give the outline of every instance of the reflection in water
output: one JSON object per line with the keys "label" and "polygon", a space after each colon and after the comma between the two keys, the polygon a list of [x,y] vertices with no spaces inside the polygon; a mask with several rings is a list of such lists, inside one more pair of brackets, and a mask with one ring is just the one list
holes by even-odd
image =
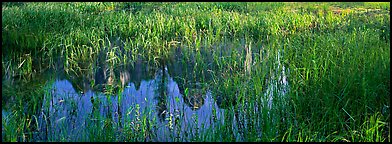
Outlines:
{"label": "reflection in water", "polygon": [[[91,127],[99,127],[103,126],[107,129],[116,128],[118,131],[128,125],[134,125],[144,117],[147,121],[147,125],[154,125],[153,129],[146,130],[154,132],[157,138],[147,136],[148,141],[171,141],[175,137],[180,137],[187,140],[195,134],[213,127],[217,118],[222,123],[232,123],[234,129],[238,129],[246,130],[246,123],[250,121],[245,119],[246,113],[237,112],[224,114],[225,111],[231,111],[237,100],[228,98],[224,94],[214,93],[217,102],[215,103],[205,82],[210,80],[208,74],[195,70],[196,65],[194,61],[188,62],[182,61],[183,58],[180,50],[178,50],[175,59],[167,62],[161,60],[159,68],[151,67],[145,62],[139,59],[132,65],[121,65],[115,68],[111,67],[105,62],[100,61],[106,59],[106,55],[102,53],[92,71],[75,71],[66,75],[60,75],[54,83],[50,92],[45,95],[39,120],[40,132],[37,140],[49,140],[56,141],[62,139],[66,139],[80,141],[86,141],[96,133]],[[277,69],[281,67],[282,71],[272,75],[265,92],[264,96],[268,97],[267,101],[262,103],[268,103],[267,107],[271,108],[273,96],[276,92],[284,95],[287,90],[287,83],[284,66],[280,64],[278,54],[277,59],[278,62]],[[237,93],[234,91],[227,91],[222,90],[217,87],[218,91],[222,91],[226,93]],[[242,105],[249,108],[248,102]],[[199,70],[208,66],[199,66]],[[116,90],[108,92],[112,87]],[[261,108],[254,111],[261,112]],[[66,138],[58,136],[67,136]],[[279,85],[283,87],[277,87]]]}
{"label": "reflection in water", "polygon": [[[169,60],[171,62],[168,66],[168,72],[173,78],[177,82],[179,91],[183,97],[184,103],[188,105],[192,110],[198,110],[204,103],[206,92],[206,86],[201,84],[202,80],[208,81],[210,78],[210,74],[204,73],[205,69],[201,69],[195,70],[195,56],[191,57],[189,61],[186,62],[182,59],[186,59],[183,52],[181,47],[177,47],[174,53],[175,57]],[[209,58],[210,56],[204,54],[205,58]],[[206,51],[201,51],[204,53]]]}
{"label": "reflection in water", "polygon": [[156,89],[156,94],[155,98],[156,98],[158,102],[157,107],[159,117],[160,121],[164,121],[165,117],[166,117],[167,109],[167,96],[168,92],[166,87],[167,85],[167,81],[166,77],[167,77],[165,72],[166,70],[164,65],[162,65],[161,68],[161,70],[159,71],[157,76],[161,78],[156,79],[157,88]]}
{"label": "reflection in water", "polygon": [[[131,52],[125,51],[121,42],[119,38],[111,38],[114,39],[107,42],[105,42],[111,45],[106,46],[102,43],[102,50],[100,50],[94,62],[78,62],[78,65],[65,73],[61,73],[57,76],[61,79],[68,79],[72,84],[72,85],[78,93],[85,93],[90,90],[98,92],[105,92],[110,91],[110,93],[116,93],[120,91],[132,81],[135,85],[137,90],[139,89],[141,80],[146,79],[153,79],[158,68],[152,66],[147,62],[138,57],[135,62],[131,62],[124,64],[119,64],[116,58],[131,57]],[[58,72],[64,70],[63,59],[62,56],[58,61],[59,64],[55,66]]]}
{"label": "reflection in water", "polygon": [[[61,138],[55,137],[63,133],[75,139],[83,138],[79,133],[88,134],[88,132],[83,132],[93,121],[103,123],[105,118],[112,119],[114,122],[123,124],[137,118],[138,114],[146,117],[153,121],[154,117],[158,116],[160,120],[156,129],[158,138],[151,141],[170,141],[170,136],[177,135],[172,133],[174,123],[169,119],[177,120],[177,124],[181,131],[180,135],[190,131],[190,128],[197,128],[208,127],[212,124],[211,119],[214,114],[218,117],[223,114],[223,110],[218,109],[209,92],[200,93],[194,92],[199,98],[183,98],[183,92],[175,81],[171,78],[167,72],[167,67],[162,70],[158,71],[154,79],[150,80],[142,80],[139,89],[137,89],[135,83],[129,83],[121,94],[110,96],[94,92],[89,90],[82,94],[76,92],[71,83],[67,80],[57,80],[53,85],[53,91],[44,98],[43,111],[40,121],[40,125],[45,126],[47,123],[47,127],[40,128],[48,134],[43,134],[42,138],[55,140]],[[202,103],[196,104],[198,101],[202,101]],[[204,94],[204,97],[198,95]],[[197,120],[194,119],[197,114]],[[216,109],[216,113],[212,112]]]}
{"label": "reflection in water", "polygon": [[149,67],[148,63],[143,62],[141,59],[138,59],[133,66],[129,64],[120,66],[115,68],[111,67],[106,63],[99,63],[93,68],[95,72],[90,72],[85,70],[75,71],[71,73],[59,75],[59,79],[68,79],[72,85],[78,93],[85,93],[89,91],[103,92],[107,92],[109,87],[114,89],[110,93],[117,93],[120,88],[121,90],[131,82],[135,84],[137,90],[140,88],[140,84],[143,79],[153,79],[155,73],[152,72],[156,70]]}

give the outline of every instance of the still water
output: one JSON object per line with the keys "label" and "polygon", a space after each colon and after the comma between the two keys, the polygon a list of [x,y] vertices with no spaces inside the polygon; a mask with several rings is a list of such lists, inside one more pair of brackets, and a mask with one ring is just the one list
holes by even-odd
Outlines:
{"label": "still water", "polygon": [[[49,89],[44,95],[42,107],[37,113],[37,120],[38,128],[33,134],[33,141],[88,141],[95,136],[97,129],[111,129],[117,140],[121,141],[125,139],[124,134],[115,133],[127,133],[123,129],[137,131],[147,131],[144,141],[187,141],[199,133],[210,130],[227,122],[225,111],[232,111],[230,107],[220,105],[219,96],[215,96],[206,81],[211,81],[209,76],[204,75],[202,79],[188,73],[193,70],[193,65],[188,63],[161,63],[162,67],[156,68],[151,67],[141,61],[137,61],[134,66],[127,66],[111,69],[105,64],[99,64],[93,69],[96,71],[70,74],[60,74],[49,80]],[[274,107],[272,102],[275,97],[286,95],[288,88],[286,72],[288,72],[280,62],[280,53],[276,58],[278,71],[271,75],[267,85],[267,89],[263,94],[266,99],[262,101],[270,108]],[[238,129],[238,125],[241,114],[237,114],[230,122],[234,129]],[[9,116],[11,112],[2,109],[2,118]],[[241,141],[240,134],[237,140]]]}
{"label": "still water", "polygon": [[[157,137],[151,141],[168,141],[173,137],[178,137],[172,131],[176,128],[181,131],[180,135],[185,135],[188,131],[189,135],[193,135],[194,129],[202,130],[211,127],[214,120],[221,119],[224,113],[224,109],[220,109],[214,101],[208,89],[193,89],[195,95],[201,98],[186,98],[176,82],[169,76],[166,69],[157,73],[154,79],[146,80],[142,80],[138,87],[132,82],[127,84],[122,93],[112,96],[108,96],[100,92],[96,92],[89,90],[85,93],[76,92],[69,80],[63,79],[57,79],[53,84],[50,95],[45,96],[39,125],[48,127],[41,127],[42,132],[48,130],[47,136],[51,139],[57,139],[56,135],[66,131],[68,135],[74,139],[79,139],[80,134],[84,132],[85,128],[89,123],[98,122],[104,123],[108,118],[113,123],[118,125],[121,130],[121,124],[128,123],[136,123],[146,116],[149,120],[158,124],[153,131],[157,133]],[[39,138],[45,138],[45,132]]]}

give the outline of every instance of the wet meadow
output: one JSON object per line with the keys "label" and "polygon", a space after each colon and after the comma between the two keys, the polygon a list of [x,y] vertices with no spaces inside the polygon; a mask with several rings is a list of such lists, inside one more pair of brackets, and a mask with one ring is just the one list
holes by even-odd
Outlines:
{"label": "wet meadow", "polygon": [[148,3],[136,2],[2,2],[2,142],[40,142],[55,141],[76,142],[85,141],[166,142],[218,142],[223,141],[292,142],[390,142],[390,2],[368,2],[309,2],[305,3],[257,2],[154,2]]}

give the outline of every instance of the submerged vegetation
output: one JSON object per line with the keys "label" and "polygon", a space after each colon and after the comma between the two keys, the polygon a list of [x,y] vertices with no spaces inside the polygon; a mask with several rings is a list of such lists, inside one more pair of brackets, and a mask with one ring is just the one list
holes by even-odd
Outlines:
{"label": "submerged vegetation", "polygon": [[[91,2],[75,3],[48,3],[38,2],[30,3],[2,2],[2,141],[281,141],[300,142],[305,141],[390,142],[390,3],[277,3],[205,3],[201,2],[193,3],[136,3]],[[73,93],[62,93],[54,86],[67,86],[63,79],[69,80]],[[141,98],[129,103],[135,95]],[[153,85],[154,91],[148,89],[149,85]]]}

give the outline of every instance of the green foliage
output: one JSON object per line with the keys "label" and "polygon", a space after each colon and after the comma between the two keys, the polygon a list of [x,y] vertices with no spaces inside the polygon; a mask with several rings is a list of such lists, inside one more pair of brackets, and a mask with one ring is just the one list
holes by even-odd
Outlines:
{"label": "green foliage", "polygon": [[[257,2],[235,3],[205,3],[201,2],[175,3],[162,2],[152,3],[129,2],[125,3],[103,2],[67,3],[26,2],[22,3],[2,2],[2,103],[9,112],[7,116],[2,117],[3,134],[2,141],[30,141],[37,128],[34,120],[41,105],[43,96],[49,91],[42,80],[35,80],[36,76],[47,70],[60,71],[64,70],[71,79],[76,79],[75,89],[84,82],[81,76],[92,77],[92,73],[102,65],[103,69],[111,71],[128,66],[134,68],[140,58],[152,67],[163,67],[169,62],[176,63],[184,72],[181,80],[204,83],[208,86],[219,107],[225,110],[224,121],[217,121],[215,125],[192,137],[173,138],[173,141],[291,141],[297,142],[310,141],[390,142],[389,122],[389,113],[385,112],[390,105],[390,3],[357,2],[353,3],[342,2],[326,3],[276,3]],[[130,108],[130,112],[137,117],[120,124],[95,113],[93,118],[100,122],[91,122],[78,139],[69,138],[66,131],[47,141],[153,141],[157,134],[153,132],[156,122],[147,115],[153,110],[139,111],[136,106]],[[287,77],[289,87],[285,95],[278,96],[285,85],[277,82],[283,71]],[[122,91],[110,85],[106,94],[109,100],[111,94]],[[16,79],[40,84],[12,83]],[[278,83],[276,88],[271,90],[270,83]],[[191,89],[185,88],[186,97]],[[198,128],[189,126],[190,132]],[[171,117],[169,125],[176,121]],[[269,94],[273,95],[273,100],[269,99]],[[93,81],[88,82],[95,85]]]}

